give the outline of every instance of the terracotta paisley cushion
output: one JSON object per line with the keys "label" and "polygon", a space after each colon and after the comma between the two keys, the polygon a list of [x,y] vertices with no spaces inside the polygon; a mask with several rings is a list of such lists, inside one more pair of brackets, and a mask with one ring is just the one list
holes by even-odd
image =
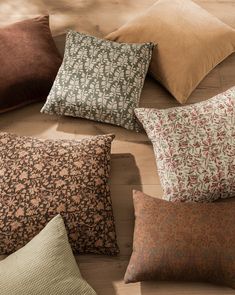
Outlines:
{"label": "terracotta paisley cushion", "polygon": [[96,136],[79,140],[47,140],[17,136],[5,133],[0,133],[0,254],[8,254],[15,251],[23,246],[37,234],[53,217],[59,213],[63,216],[68,233],[69,239],[74,252],[79,253],[100,253],[113,255],[118,252],[109,186],[108,182],[110,169],[110,152],[113,135]]}
{"label": "terracotta paisley cushion", "polygon": [[140,281],[151,280],[168,280],[203,281],[223,284],[235,288],[235,200],[230,198],[229,202],[203,203],[175,203],[151,197],[140,192],[134,191],[135,225],[133,251],[125,276],[125,283]]}
{"label": "terracotta paisley cushion", "polygon": [[160,178],[164,193],[164,199],[175,201],[185,201],[208,202],[221,198],[227,198],[235,196],[235,91],[235,86],[225,92],[203,102],[188,106],[172,108],[164,110],[150,109],[136,109],[136,115],[142,123],[153,145]]}

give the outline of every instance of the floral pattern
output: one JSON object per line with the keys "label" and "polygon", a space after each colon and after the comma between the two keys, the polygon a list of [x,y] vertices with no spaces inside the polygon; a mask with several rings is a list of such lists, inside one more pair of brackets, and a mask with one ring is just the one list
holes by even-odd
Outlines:
{"label": "floral pattern", "polygon": [[132,130],[139,130],[139,126],[136,121],[134,110],[138,105],[142,89],[151,58],[153,47],[153,43],[139,44],[121,44],[101,39],[72,31],[69,31],[67,35],[65,52],[63,62],[55,81],[52,89],[42,110],[43,113],[65,115],[84,118],[97,121],[114,124]]}
{"label": "floral pattern", "polygon": [[37,234],[58,212],[64,219],[70,242],[74,252],[79,253],[98,253],[114,255],[118,253],[110,193],[108,182],[110,169],[110,152],[113,135],[96,136],[79,140],[48,140],[16,136],[12,134],[0,133],[0,250],[0,254],[9,254],[23,246]]}
{"label": "floral pattern", "polygon": [[221,198],[235,197],[235,91],[235,86],[223,93],[216,96],[209,100],[194,105],[172,108],[166,110],[146,109],[141,108],[136,110],[136,115],[142,123],[153,145],[162,186],[164,191],[164,198],[171,201],[185,201],[208,202]]}
{"label": "floral pattern", "polygon": [[201,203],[175,203],[151,197],[140,192],[135,191],[133,196],[135,211],[135,225],[133,247],[133,252],[124,279],[126,283],[149,280],[186,281],[203,281],[222,284],[235,288],[235,202],[231,198],[229,202]]}

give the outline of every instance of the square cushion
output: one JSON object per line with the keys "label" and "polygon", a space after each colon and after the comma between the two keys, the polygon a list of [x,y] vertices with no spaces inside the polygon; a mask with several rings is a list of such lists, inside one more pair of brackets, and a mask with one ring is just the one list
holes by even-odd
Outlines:
{"label": "square cushion", "polygon": [[164,193],[164,199],[175,201],[185,201],[208,202],[221,198],[227,198],[235,196],[235,104],[235,86],[225,92],[214,97],[206,101],[193,105],[162,110],[152,109],[136,109],[136,115],[142,123],[153,145],[160,178]]}
{"label": "square cushion", "polygon": [[109,186],[110,158],[111,143],[114,137],[113,135],[104,135],[78,140],[48,140],[25,137],[4,133],[0,133],[0,250],[0,254],[9,254],[23,246],[43,228],[49,220],[59,213],[63,216],[72,248],[75,253],[94,253],[114,255],[118,252]]}
{"label": "square cushion", "polygon": [[138,107],[141,92],[152,54],[153,44],[120,44],[101,39],[69,30],[66,40],[65,52],[63,62],[55,81],[52,89],[42,110],[43,113],[65,115],[84,118],[102,122],[109,123],[124,127],[131,130],[139,129],[134,113],[134,108]]}
{"label": "square cushion", "polygon": [[153,280],[164,280],[202,281],[223,284],[235,288],[235,202],[222,202],[202,204],[200,203],[174,203],[150,197],[140,192],[135,191],[133,196],[135,212],[135,225],[133,247],[133,251],[125,276],[125,283],[140,281]]}
{"label": "square cushion", "polygon": [[0,29],[0,60],[1,64],[0,71],[0,113],[37,101],[43,100],[47,97],[56,75],[62,60],[60,55],[54,43],[49,26],[49,16],[43,16],[32,19],[25,20]]}
{"label": "square cushion", "polygon": [[47,224],[45,228],[26,245],[0,262],[0,277],[1,295],[16,295],[20,294],[29,295],[50,295],[54,294],[61,295],[95,295],[95,292],[82,277],[81,275],[69,244],[63,220],[59,214]]}
{"label": "square cushion", "polygon": [[193,2],[189,0],[159,0],[146,11],[120,28],[108,35],[107,39],[120,42],[149,42],[158,43],[154,51],[150,67],[150,71],[154,78],[158,81],[181,103],[185,103],[191,93],[205,76],[218,64],[235,51],[235,30],[228,26]]}

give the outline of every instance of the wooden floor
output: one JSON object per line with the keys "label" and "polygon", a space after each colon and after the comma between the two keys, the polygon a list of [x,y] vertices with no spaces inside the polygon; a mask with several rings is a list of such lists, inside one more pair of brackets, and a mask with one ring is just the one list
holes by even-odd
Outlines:
{"label": "wooden floor", "polygon": [[[36,104],[31,106],[9,113],[0,116],[0,130],[12,132],[21,135],[27,135],[44,138],[81,138],[85,136],[110,133],[116,134],[116,138],[113,144],[112,157],[111,187],[114,213],[116,222],[118,241],[121,251],[120,255],[115,258],[93,255],[76,257],[83,275],[100,295],[110,295],[114,294],[121,295],[168,295],[172,294],[187,295],[222,295],[235,294],[234,290],[228,288],[199,283],[153,282],[124,285],[123,278],[130,254],[132,250],[132,239],[134,222],[132,198],[132,189],[138,189],[157,197],[161,197],[162,193],[160,185],[151,144],[144,133],[139,134],[108,125],[80,119],[43,115],[38,112],[43,104]],[[73,28],[79,31],[93,34],[100,37],[110,32],[136,15],[152,4],[156,0],[0,0],[0,27],[15,21],[45,13],[49,13],[51,17],[51,26],[56,43],[61,52],[63,52],[66,28]],[[235,54],[233,54],[211,72],[202,82],[190,97],[189,103],[193,103],[207,99],[235,85]],[[160,86],[148,77],[145,84],[141,100],[141,106],[149,107],[164,108],[177,105],[176,101]],[[197,0],[196,2],[228,24],[235,28],[235,0]]]}

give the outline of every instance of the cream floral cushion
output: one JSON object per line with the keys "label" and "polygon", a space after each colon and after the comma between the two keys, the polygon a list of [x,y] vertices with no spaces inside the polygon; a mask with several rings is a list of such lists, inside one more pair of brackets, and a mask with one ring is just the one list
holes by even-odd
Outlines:
{"label": "cream floral cushion", "polygon": [[235,197],[235,86],[225,92],[207,101],[188,106],[172,108],[164,110],[136,108],[136,115],[142,123],[153,145],[162,186],[164,191],[164,198],[171,201],[185,201],[208,202],[221,198]]}
{"label": "cream floral cushion", "polygon": [[65,115],[84,118],[102,122],[109,123],[124,127],[131,130],[139,130],[134,113],[134,108],[138,107],[140,96],[151,58],[153,46],[151,43],[143,44],[121,44],[101,39],[72,31],[69,31],[67,35],[65,51],[63,62],[48,98],[42,110],[43,113]]}
{"label": "cream floral cushion", "polygon": [[45,228],[26,245],[0,262],[0,291],[1,295],[87,295],[95,295],[96,293],[81,276],[80,272],[68,241],[66,232],[62,217],[58,215],[47,224]]}

